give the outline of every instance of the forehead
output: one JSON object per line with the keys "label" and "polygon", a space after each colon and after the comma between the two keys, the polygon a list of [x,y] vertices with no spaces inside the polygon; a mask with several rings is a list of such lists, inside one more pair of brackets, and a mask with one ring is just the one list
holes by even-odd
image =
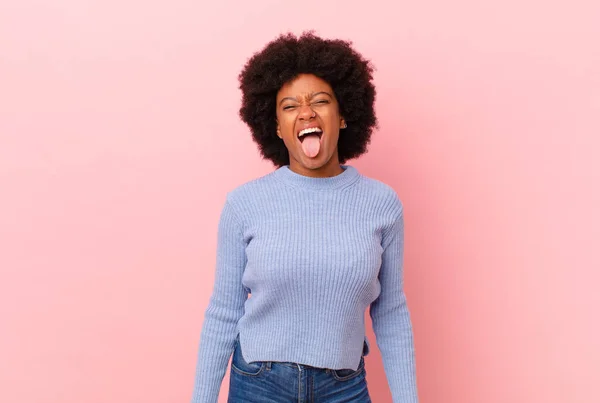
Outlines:
{"label": "forehead", "polygon": [[301,74],[292,80],[284,84],[277,93],[277,101],[285,97],[300,97],[309,95],[313,93],[325,91],[326,92],[333,93],[330,85],[324,80],[312,74]]}

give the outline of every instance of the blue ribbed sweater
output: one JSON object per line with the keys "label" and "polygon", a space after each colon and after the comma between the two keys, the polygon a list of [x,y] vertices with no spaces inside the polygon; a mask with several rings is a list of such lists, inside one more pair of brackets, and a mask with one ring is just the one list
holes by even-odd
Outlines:
{"label": "blue ribbed sweater", "polygon": [[272,361],[295,362],[316,367],[339,369],[357,369],[366,338],[364,315],[368,307],[394,403],[417,403],[417,395],[412,327],[403,287],[403,207],[394,190],[382,182],[363,176],[351,165],[342,165],[343,172],[335,177],[315,178],[296,174],[286,166],[240,186],[228,193],[221,215],[218,230],[215,282],[202,327],[192,403],[216,403],[221,385],[238,333],[245,361]]}

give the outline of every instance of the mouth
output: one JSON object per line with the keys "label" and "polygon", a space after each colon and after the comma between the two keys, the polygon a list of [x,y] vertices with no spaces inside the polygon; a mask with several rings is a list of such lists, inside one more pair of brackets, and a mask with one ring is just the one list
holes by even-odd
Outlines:
{"label": "mouth", "polygon": [[299,131],[297,135],[297,139],[298,138],[300,142],[304,142],[305,139],[311,136],[316,136],[320,139],[322,137],[323,131],[320,127],[316,126],[307,128],[304,129]]}
{"label": "mouth", "polygon": [[318,125],[312,125],[311,127],[307,127],[301,130],[297,133],[297,137],[300,143],[303,153],[309,158],[314,158],[319,154],[321,147],[321,138],[323,134],[323,130]]}

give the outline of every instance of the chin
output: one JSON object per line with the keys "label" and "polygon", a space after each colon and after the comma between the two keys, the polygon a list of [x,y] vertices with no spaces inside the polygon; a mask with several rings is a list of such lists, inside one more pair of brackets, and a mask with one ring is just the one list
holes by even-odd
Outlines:
{"label": "chin", "polygon": [[303,155],[299,162],[305,167],[308,169],[318,169],[323,167],[327,165],[332,157],[327,157],[319,154],[314,158],[309,158]]}

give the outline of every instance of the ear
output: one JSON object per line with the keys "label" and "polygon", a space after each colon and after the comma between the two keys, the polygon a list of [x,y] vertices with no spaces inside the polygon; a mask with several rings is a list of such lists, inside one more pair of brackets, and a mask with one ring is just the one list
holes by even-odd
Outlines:
{"label": "ear", "polygon": [[281,134],[279,122],[276,120],[277,125],[276,130],[277,136],[281,139],[282,139],[282,135]]}
{"label": "ear", "polygon": [[340,123],[340,129],[343,129],[347,128],[347,124],[344,118],[342,117],[341,116]]}

